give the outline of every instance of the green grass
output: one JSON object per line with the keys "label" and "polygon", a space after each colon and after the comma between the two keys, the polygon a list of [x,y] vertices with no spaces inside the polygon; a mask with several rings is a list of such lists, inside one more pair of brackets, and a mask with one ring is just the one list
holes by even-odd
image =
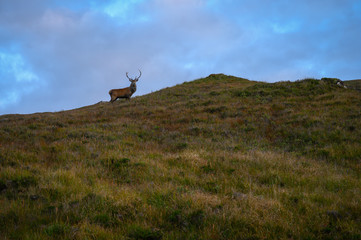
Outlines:
{"label": "green grass", "polygon": [[361,79],[356,79],[358,80],[351,80],[343,82],[345,83],[345,84],[348,88],[356,90],[361,91]]}
{"label": "green grass", "polygon": [[341,88],[327,80],[307,79],[294,82],[262,83],[215,73],[209,77],[182,84],[127,101],[117,101],[113,104],[101,103],[70,111],[24,115],[0,115],[0,236],[5,239],[295,239],[361,239],[361,192],[360,188],[361,130],[361,95],[357,90]]}

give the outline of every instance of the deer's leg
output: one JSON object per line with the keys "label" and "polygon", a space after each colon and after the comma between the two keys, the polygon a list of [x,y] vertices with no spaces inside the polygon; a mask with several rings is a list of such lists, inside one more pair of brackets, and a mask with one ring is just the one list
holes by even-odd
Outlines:
{"label": "deer's leg", "polygon": [[112,96],[111,95],[111,99],[110,102],[113,103],[117,98]]}

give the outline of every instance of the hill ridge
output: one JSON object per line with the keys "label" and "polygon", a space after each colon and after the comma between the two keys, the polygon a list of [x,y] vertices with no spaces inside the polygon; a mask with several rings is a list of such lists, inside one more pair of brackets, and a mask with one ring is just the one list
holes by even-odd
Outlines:
{"label": "hill ridge", "polygon": [[[184,84],[192,83],[196,83],[199,81],[216,81],[221,80],[225,78],[242,81],[247,81],[257,83],[274,84],[287,82],[290,83],[295,83],[311,79],[318,81],[322,81],[322,79],[309,78],[301,79],[293,81],[286,80],[275,82],[266,82],[251,80],[244,78],[231,75],[227,75],[223,73],[219,73],[215,74],[211,74],[206,77],[196,79],[189,82],[186,82],[172,86],[157,90],[157,91],[146,94],[145,95],[137,96],[138,98],[149,94],[153,94],[163,90],[168,89]],[[19,116],[37,114],[48,114],[60,112],[74,111],[75,110],[84,108],[99,104],[105,103],[109,103],[108,102],[107,100],[102,100],[97,103],[93,104],[72,109],[52,112],[52,111],[41,112],[37,112],[26,114],[21,114],[17,113],[13,114],[4,114],[0,115],[0,118],[7,118],[10,116]],[[344,80],[346,86],[351,89],[361,91],[361,79],[355,79],[351,80]],[[341,79],[335,78],[322,78],[325,79],[329,79],[339,80]]]}

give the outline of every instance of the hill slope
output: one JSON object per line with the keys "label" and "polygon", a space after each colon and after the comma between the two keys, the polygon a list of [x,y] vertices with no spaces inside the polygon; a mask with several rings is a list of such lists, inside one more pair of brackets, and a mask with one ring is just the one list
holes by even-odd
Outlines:
{"label": "hill slope", "polygon": [[354,79],[356,80],[351,80],[345,81],[345,84],[348,88],[357,90],[361,91],[361,79]]}
{"label": "hill slope", "polygon": [[260,83],[221,74],[217,74],[126,101],[118,101],[113,104],[101,103],[71,111],[26,115],[0,116],[0,204],[0,235],[10,239],[44,239],[51,237],[62,239],[251,239],[320,239],[329,238],[360,239],[361,194],[360,190],[361,122],[361,97],[358,91],[340,88],[329,82],[310,79],[294,82]]}

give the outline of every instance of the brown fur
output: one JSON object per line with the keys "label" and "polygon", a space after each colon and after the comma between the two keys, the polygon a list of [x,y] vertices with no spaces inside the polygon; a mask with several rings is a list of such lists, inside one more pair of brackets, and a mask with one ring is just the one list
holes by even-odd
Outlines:
{"label": "brown fur", "polygon": [[130,89],[130,87],[126,87],[128,88],[118,89],[113,89],[109,91],[109,94],[111,98],[110,102],[112,102],[112,103],[119,98],[125,98],[129,100],[130,100],[131,95],[133,94]]}

